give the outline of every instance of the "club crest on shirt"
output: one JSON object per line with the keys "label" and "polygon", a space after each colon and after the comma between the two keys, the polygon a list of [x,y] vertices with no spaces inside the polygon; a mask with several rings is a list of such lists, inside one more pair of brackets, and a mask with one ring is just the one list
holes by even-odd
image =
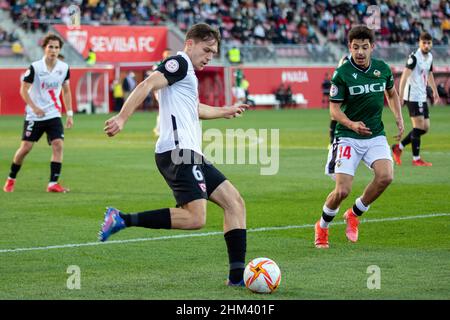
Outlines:
{"label": "club crest on shirt", "polygon": [[165,68],[168,72],[172,73],[176,72],[179,68],[179,64],[177,60],[173,59],[169,60],[165,63]]}
{"label": "club crest on shirt", "polygon": [[330,96],[333,97],[337,95],[338,93],[338,87],[336,85],[332,84],[330,88]]}
{"label": "club crest on shirt", "polygon": [[375,75],[373,76],[380,77],[381,73],[379,70],[374,70],[373,74]]}

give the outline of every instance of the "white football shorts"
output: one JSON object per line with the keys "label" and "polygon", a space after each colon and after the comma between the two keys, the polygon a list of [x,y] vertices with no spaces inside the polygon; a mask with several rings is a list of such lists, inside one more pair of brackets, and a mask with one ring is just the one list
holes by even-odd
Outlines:
{"label": "white football shorts", "polygon": [[385,136],[378,136],[370,139],[338,138],[335,139],[329,150],[328,155],[327,163],[325,167],[325,174],[333,178],[336,173],[342,173],[354,176],[357,168],[361,160],[362,160],[369,169],[372,169],[372,165],[376,160],[385,159],[392,161],[391,150]]}

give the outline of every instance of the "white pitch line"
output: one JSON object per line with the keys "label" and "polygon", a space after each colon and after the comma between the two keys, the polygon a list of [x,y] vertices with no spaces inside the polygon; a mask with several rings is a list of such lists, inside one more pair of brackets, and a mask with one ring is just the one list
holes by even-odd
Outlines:
{"label": "white pitch line", "polygon": [[[94,242],[75,244],[69,244],[27,248],[5,249],[1,249],[0,253],[24,252],[28,251],[47,250],[55,249],[74,248],[92,246],[128,243],[161,240],[166,240],[184,238],[201,237],[218,235],[222,235],[223,231],[219,231],[215,232],[182,234],[149,238],[140,238],[121,240],[115,240],[104,242]],[[450,213],[435,213],[437,214],[419,215],[387,218],[371,219],[361,219],[360,223],[373,223],[406,220],[411,220],[446,216],[450,216]],[[306,224],[302,225],[297,225],[274,227],[266,227],[250,229],[246,230],[249,232],[260,232],[293,229],[298,229],[314,227],[314,224]],[[333,225],[342,225],[346,223],[341,221],[342,222],[334,222]]]}

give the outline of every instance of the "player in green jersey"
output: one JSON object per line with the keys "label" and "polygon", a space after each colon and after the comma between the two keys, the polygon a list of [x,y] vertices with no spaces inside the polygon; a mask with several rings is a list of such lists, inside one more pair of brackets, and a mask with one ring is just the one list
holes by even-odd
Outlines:
{"label": "player in green jersey", "polygon": [[393,180],[393,165],[390,147],[385,136],[382,115],[385,93],[390,108],[394,115],[398,127],[397,142],[401,138],[404,128],[399,98],[394,86],[394,79],[389,66],[383,61],[371,58],[374,46],[374,35],[372,30],[365,26],[360,25],[352,28],[348,35],[348,44],[351,55],[350,60],[336,69],[331,80],[332,84],[330,91],[330,116],[338,122],[335,132],[335,139],[329,151],[326,172],[336,180],[335,188],[328,196],[323,207],[322,217],[315,225],[315,247],[320,248],[328,248],[328,226],[338,212],[340,204],[350,194],[354,175],[359,164],[362,160],[374,173],[374,178],[367,186],[361,196],[357,198],[353,207],[347,210],[344,215],[347,224],[346,235],[350,241],[356,242],[358,238],[358,217],[368,210],[370,205],[380,196]]}

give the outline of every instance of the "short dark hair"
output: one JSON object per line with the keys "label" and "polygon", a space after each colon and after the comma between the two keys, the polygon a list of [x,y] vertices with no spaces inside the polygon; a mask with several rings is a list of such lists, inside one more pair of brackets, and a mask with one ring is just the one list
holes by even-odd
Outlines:
{"label": "short dark hair", "polygon": [[197,42],[198,41],[207,41],[216,40],[219,47],[221,39],[219,31],[215,29],[209,25],[204,23],[199,23],[194,25],[188,30],[188,31],[186,35],[186,40],[192,39]]}
{"label": "short dark hair", "polygon": [[58,36],[54,34],[50,33],[46,35],[43,40],[42,47],[43,48],[45,49],[46,45],[47,46],[50,41],[58,41],[59,43],[60,49],[62,48],[64,43],[62,39]]}
{"label": "short dark hair", "polygon": [[426,32],[422,32],[420,35],[419,40],[432,41],[433,38],[432,37],[430,33]]}
{"label": "short dark hair", "polygon": [[371,44],[373,44],[375,40],[374,32],[365,25],[357,25],[353,27],[352,27],[348,34],[348,43],[350,44],[354,39],[363,40],[368,39]]}

